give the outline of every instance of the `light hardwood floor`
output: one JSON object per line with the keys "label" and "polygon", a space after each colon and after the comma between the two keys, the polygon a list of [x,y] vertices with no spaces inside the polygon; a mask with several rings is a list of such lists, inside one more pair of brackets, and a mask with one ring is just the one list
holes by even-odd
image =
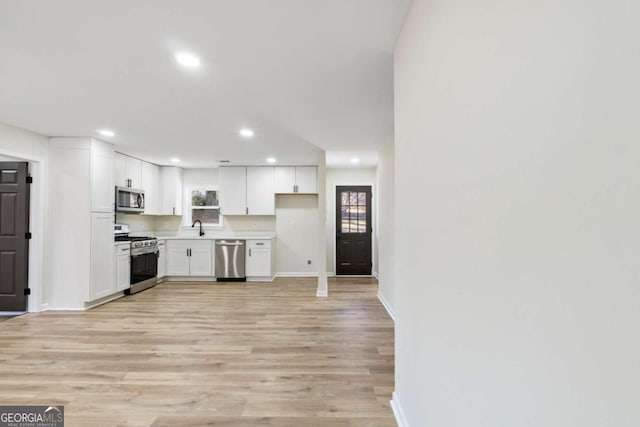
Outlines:
{"label": "light hardwood floor", "polygon": [[133,296],[123,298],[86,312],[50,312],[24,315],[0,323],[0,404],[64,404],[67,426],[355,426],[396,426],[389,403],[393,386],[394,364],[394,342],[393,323],[376,297],[377,283],[372,279],[331,279],[328,298],[315,298],[316,279],[278,279],[273,283],[164,283]]}

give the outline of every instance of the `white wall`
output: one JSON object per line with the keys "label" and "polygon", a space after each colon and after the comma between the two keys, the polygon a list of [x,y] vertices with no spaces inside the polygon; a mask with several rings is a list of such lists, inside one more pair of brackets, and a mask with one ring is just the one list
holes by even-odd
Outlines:
{"label": "white wall", "polygon": [[[280,275],[316,275],[319,267],[318,255],[318,195],[276,195],[276,272]],[[308,259],[312,259],[312,265],[307,264]]]}
{"label": "white wall", "polygon": [[396,146],[396,390],[394,403],[410,426],[533,426],[628,427],[640,425],[640,334],[640,130],[638,123],[640,59],[638,52],[640,3],[631,1],[559,0],[524,1],[414,0],[395,52]]}
{"label": "white wall", "polygon": [[375,223],[377,233],[379,260],[378,264],[379,296],[392,316],[395,316],[395,278],[394,274],[395,266],[395,239],[394,235],[395,203],[394,178],[394,143],[388,143],[380,149],[379,154],[376,180],[378,197],[374,199],[378,214]]}
{"label": "white wall", "polygon": [[45,284],[45,272],[48,267],[47,246],[48,239],[46,234],[48,221],[47,215],[49,190],[48,185],[49,157],[49,141],[47,137],[15,127],[0,123],[0,155],[30,162],[30,172],[34,179],[31,189],[30,227],[33,237],[30,243],[29,254],[29,286],[32,292],[28,301],[28,311],[40,311],[48,300],[48,294]]}
{"label": "white wall", "polygon": [[[377,199],[376,178],[376,168],[326,168],[326,212],[327,217],[326,226],[326,236],[327,258],[328,268],[331,268],[330,273],[335,274],[336,221],[336,186],[349,185],[367,185],[372,187],[372,209],[372,223],[377,221],[376,203]],[[375,229],[372,238],[372,273],[377,275],[378,267],[378,256],[377,237]]]}

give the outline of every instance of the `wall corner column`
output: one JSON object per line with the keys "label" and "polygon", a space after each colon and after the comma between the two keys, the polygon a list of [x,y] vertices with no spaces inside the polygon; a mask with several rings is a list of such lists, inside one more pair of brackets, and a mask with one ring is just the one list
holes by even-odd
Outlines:
{"label": "wall corner column", "polygon": [[327,219],[326,210],[326,153],[323,149],[318,156],[318,168],[317,172],[318,188],[318,244],[317,248],[318,270],[318,283],[316,297],[328,297],[327,263],[326,244],[326,223]]}

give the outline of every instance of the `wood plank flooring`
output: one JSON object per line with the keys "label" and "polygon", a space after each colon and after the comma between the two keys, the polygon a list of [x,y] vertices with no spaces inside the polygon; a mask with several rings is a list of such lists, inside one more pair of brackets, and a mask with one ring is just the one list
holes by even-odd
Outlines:
{"label": "wood plank flooring", "polygon": [[341,279],[330,279],[329,298],[315,298],[316,279],[278,279],[272,283],[164,283],[138,294],[120,299],[86,312],[50,312],[23,315],[0,323],[0,404],[54,404],[65,405],[66,426],[396,426],[389,403],[394,381],[394,342],[393,323],[376,297],[377,283],[372,279]]}

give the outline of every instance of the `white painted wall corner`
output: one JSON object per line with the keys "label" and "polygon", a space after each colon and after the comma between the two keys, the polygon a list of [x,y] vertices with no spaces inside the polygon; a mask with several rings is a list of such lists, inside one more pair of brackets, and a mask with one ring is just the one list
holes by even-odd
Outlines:
{"label": "white painted wall corner", "polygon": [[379,293],[378,291],[377,296],[379,300],[386,310],[391,318],[395,323],[396,319],[395,313],[394,311],[384,297],[380,292]]}
{"label": "white painted wall corner", "polygon": [[393,413],[397,423],[399,427],[409,427],[409,423],[407,421],[401,405],[396,392],[394,391],[392,395],[392,399],[390,402]]}

